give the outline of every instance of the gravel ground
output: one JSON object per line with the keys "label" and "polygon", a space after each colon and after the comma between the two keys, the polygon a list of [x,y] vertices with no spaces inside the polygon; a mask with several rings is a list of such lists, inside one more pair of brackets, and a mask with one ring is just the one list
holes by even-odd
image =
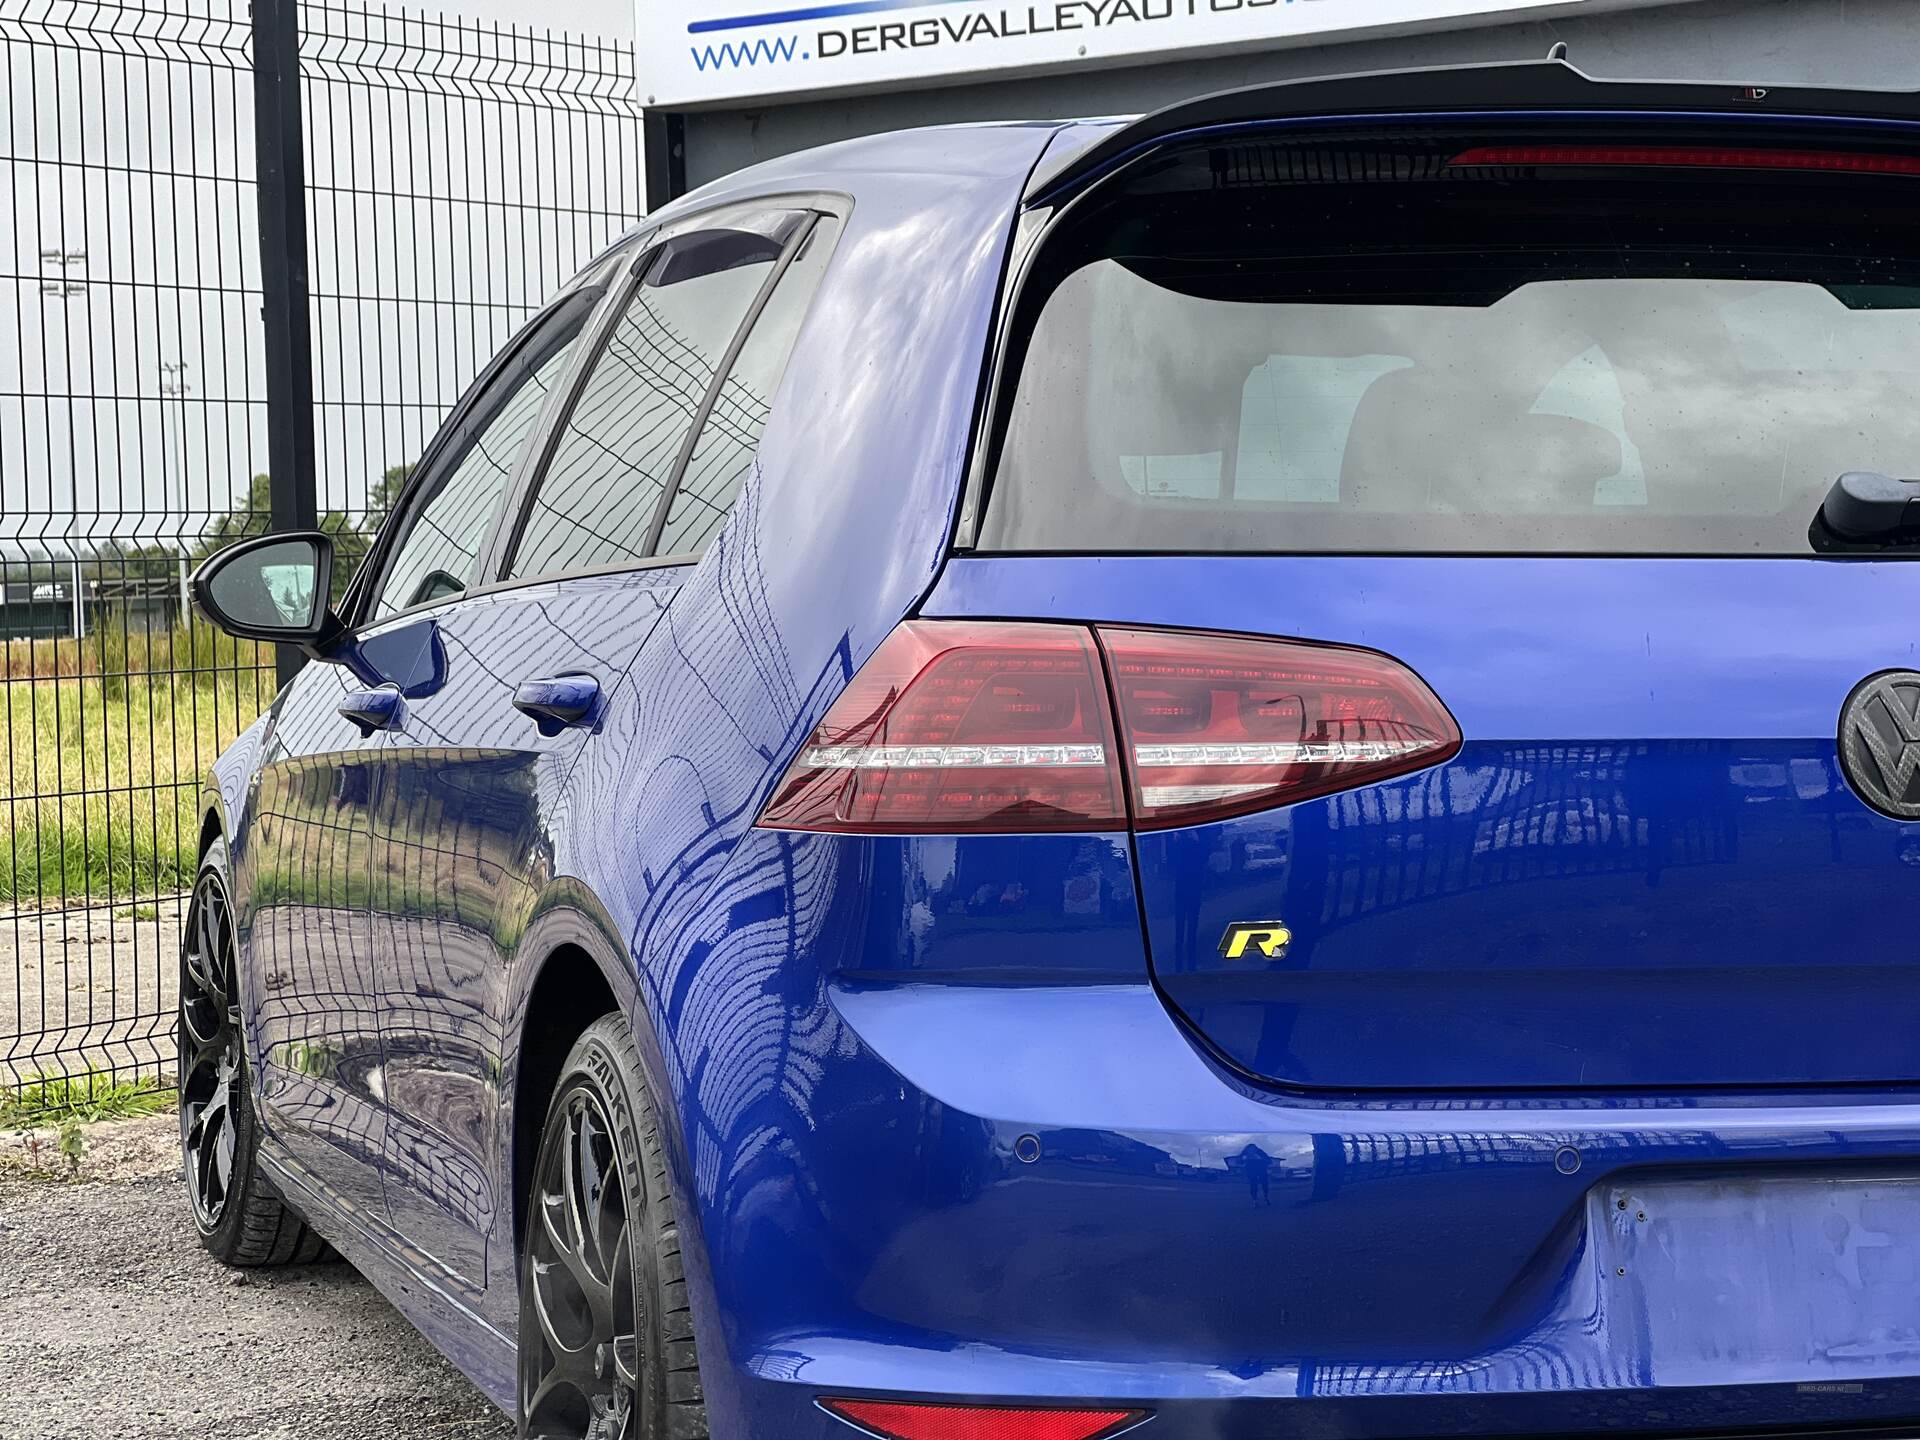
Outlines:
{"label": "gravel ground", "polygon": [[275,1272],[234,1273],[221,1267],[198,1245],[177,1179],[177,1120],[167,1115],[91,1129],[78,1180],[36,1177],[20,1136],[0,1140],[0,1436],[25,1440],[160,1440],[271,1437],[275,1440],[508,1440],[513,1426],[351,1269],[340,1262]]}

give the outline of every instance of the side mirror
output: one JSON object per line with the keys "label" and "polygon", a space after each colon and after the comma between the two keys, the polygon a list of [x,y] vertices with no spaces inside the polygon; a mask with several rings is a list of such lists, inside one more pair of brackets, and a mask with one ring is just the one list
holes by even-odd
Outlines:
{"label": "side mirror", "polygon": [[196,606],[217,626],[235,637],[296,644],[316,655],[340,629],[340,623],[329,607],[334,553],[332,539],[320,531],[273,534],[252,538],[222,549],[203,562],[189,583]]}

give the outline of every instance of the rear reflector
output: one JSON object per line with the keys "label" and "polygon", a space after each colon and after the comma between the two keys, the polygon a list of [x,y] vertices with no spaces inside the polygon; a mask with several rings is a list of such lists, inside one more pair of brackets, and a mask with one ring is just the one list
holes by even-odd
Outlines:
{"label": "rear reflector", "polygon": [[1454,156],[1448,164],[1455,167],[1557,166],[1715,168],[1815,172],[1837,172],[1920,177],[1920,156],[1820,151],[1649,146],[1620,146],[1512,145],[1474,148]]}
{"label": "rear reflector", "polygon": [[1216,820],[1383,780],[1443,762],[1459,751],[1461,734],[1443,705],[1418,676],[1388,656],[1344,647],[1187,631],[1126,629],[1042,623],[919,620],[904,623],[888,636],[809,737],[758,819],[762,827],[860,833],[1021,833],[1164,828]]}
{"label": "rear reflector", "polygon": [[1096,1440],[1144,1417],[1145,1411],[1130,1409],[1060,1409],[932,1404],[823,1397],[819,1404],[834,1414],[888,1440]]}

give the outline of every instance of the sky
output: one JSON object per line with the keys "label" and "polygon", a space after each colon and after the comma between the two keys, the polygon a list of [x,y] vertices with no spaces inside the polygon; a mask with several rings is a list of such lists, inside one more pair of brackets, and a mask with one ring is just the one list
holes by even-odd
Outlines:
{"label": "sky", "polygon": [[[244,68],[245,0],[166,0],[167,8],[92,10],[113,33],[64,33],[8,21],[20,7],[0,3],[0,549],[60,554],[118,541],[188,543],[235,505],[267,460],[250,78]],[[322,508],[356,512],[387,467],[411,462],[472,376],[544,299],[643,211],[639,130],[622,77],[630,67],[631,11],[600,0],[566,7],[573,36],[619,27],[595,93],[529,104],[526,90],[485,83],[534,75],[495,58],[449,58],[497,42],[457,29],[462,18],[523,27],[516,56],[531,65],[592,63],[577,44],[559,52],[532,37],[559,9],[518,0],[462,0],[441,22],[335,9],[314,12],[306,88],[318,467]],[[457,77],[434,82],[421,71],[458,66]]]}
{"label": "sky", "polygon": [[503,23],[555,27],[632,40],[635,24],[633,0],[564,0],[560,3],[545,3],[541,0],[461,0],[461,3],[443,6],[449,11],[484,20],[497,20]]}

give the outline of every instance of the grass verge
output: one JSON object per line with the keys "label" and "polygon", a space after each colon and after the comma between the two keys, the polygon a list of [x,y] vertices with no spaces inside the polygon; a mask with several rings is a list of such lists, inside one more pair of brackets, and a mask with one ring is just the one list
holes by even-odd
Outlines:
{"label": "grass verge", "polygon": [[16,1092],[0,1092],[0,1130],[63,1128],[70,1124],[88,1124],[149,1116],[171,1108],[176,1100],[173,1087],[149,1076],[122,1080],[103,1073],[77,1076],[43,1076],[24,1081]]}
{"label": "grass verge", "polygon": [[84,640],[14,641],[0,648],[0,904],[41,907],[103,898],[120,902],[184,889],[193,881],[200,785],[211,762],[270,702],[274,686],[270,652],[249,643],[232,641],[201,624],[169,632],[91,636]]}

